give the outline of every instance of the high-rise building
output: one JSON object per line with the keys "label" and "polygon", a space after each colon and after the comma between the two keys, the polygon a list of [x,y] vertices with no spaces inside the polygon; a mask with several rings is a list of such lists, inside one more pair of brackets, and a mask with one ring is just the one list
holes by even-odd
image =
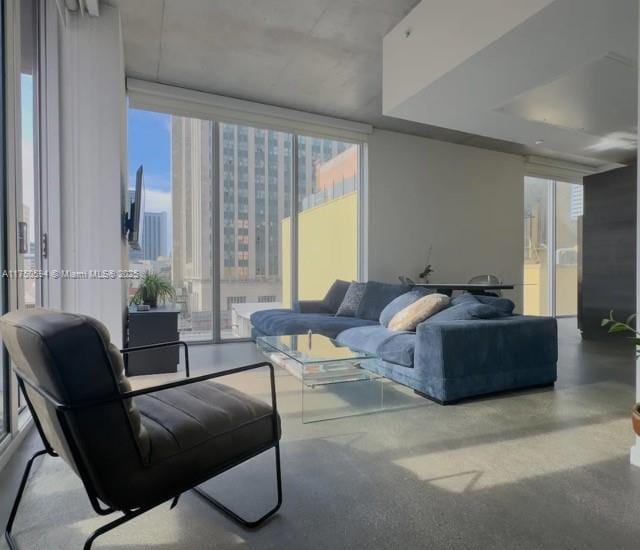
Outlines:
{"label": "high-rise building", "polygon": [[212,233],[211,224],[212,208],[213,130],[214,126],[212,122],[180,117],[172,117],[171,135],[172,145],[171,151],[172,211],[172,281],[185,308],[187,316],[192,317],[194,313],[205,313],[205,323],[211,324],[212,284]]}
{"label": "high-rise building", "polygon": [[167,212],[144,212],[142,240],[143,256],[145,260],[155,260],[161,256],[167,256]]}
{"label": "high-rise building", "polygon": [[[223,330],[231,328],[231,306],[240,303],[280,302],[282,298],[282,245],[290,242],[290,235],[281,235],[283,219],[291,215],[293,135],[286,133],[221,123],[218,140],[214,137],[215,126],[212,122],[172,116],[172,273],[173,283],[184,297],[189,314],[211,312],[212,269],[219,269],[221,321]],[[349,144],[318,138],[300,137],[298,145],[299,198],[298,209],[302,211],[333,197],[334,187],[347,192],[346,180],[355,181],[356,147]],[[214,211],[219,212],[220,244],[219,262],[212,262],[212,216]],[[212,204],[214,163],[220,162],[219,202]],[[331,159],[340,158],[323,176],[320,169]]]}

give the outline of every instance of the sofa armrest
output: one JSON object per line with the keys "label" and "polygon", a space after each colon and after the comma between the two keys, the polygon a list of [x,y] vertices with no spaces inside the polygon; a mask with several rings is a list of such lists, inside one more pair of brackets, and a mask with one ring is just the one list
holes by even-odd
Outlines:
{"label": "sofa armrest", "polygon": [[443,400],[450,397],[445,394],[448,381],[455,379],[466,379],[471,380],[475,377],[496,376],[504,376],[508,373],[537,370],[551,366],[556,364],[558,355],[557,338],[557,324],[555,318],[515,316],[504,319],[438,322],[423,322],[417,328],[414,368],[418,376],[433,385],[433,391],[444,395]]}
{"label": "sofa armrest", "polygon": [[330,311],[324,307],[322,300],[301,300],[293,302],[293,311],[297,313],[335,313]]}

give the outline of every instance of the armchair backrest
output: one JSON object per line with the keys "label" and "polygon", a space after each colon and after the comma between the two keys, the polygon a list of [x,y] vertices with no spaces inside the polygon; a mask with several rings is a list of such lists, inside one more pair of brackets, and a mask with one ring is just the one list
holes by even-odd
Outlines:
{"label": "armchair backrest", "polygon": [[[16,375],[23,380],[27,400],[43,437],[49,444],[82,478],[85,484],[90,484],[98,497],[108,504],[108,480],[147,460],[149,452],[149,437],[141,421],[140,415],[132,400],[118,400],[95,407],[74,408],[95,401],[113,398],[131,389],[129,382],[125,375],[122,357],[118,350],[110,341],[109,332],[103,324],[88,316],[43,309],[32,309],[13,312],[0,318],[0,333],[11,358]],[[33,387],[48,395],[64,407],[58,407]]]}

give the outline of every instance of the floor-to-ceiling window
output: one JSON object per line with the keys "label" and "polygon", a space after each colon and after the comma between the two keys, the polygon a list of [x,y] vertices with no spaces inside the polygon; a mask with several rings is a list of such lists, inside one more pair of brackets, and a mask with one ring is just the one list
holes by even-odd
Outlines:
{"label": "floor-to-ceiling window", "polygon": [[582,185],[556,181],[555,186],[555,282],[555,316],[577,316],[578,290],[578,253],[580,222],[582,215],[583,202]]}
{"label": "floor-to-ceiling window", "polygon": [[577,316],[578,274],[578,235],[580,220],[582,213],[582,185],[534,177],[526,177],[524,184],[524,313],[531,315]]}
{"label": "floor-to-ceiling window", "polygon": [[525,178],[524,193],[524,284],[523,291],[524,313],[531,315],[548,315],[550,311],[550,298],[549,259],[550,255],[549,248],[550,236],[549,227],[550,189],[551,180],[537,178]]}
{"label": "floor-to-ceiling window", "polygon": [[[128,154],[130,203],[134,201],[134,189],[138,167],[143,165],[144,179],[144,205],[141,250],[129,250],[130,269],[143,273],[153,272],[172,284],[176,292],[176,306],[180,309],[179,328],[181,338],[188,340],[209,340],[213,339],[212,288],[213,253],[212,218],[215,125],[210,121],[139,110],[130,109],[128,116]],[[134,295],[137,286],[134,281],[129,290],[130,297]]]}
{"label": "floor-to-ceiling window", "polygon": [[299,136],[297,149],[298,165],[298,295],[300,299],[321,299],[334,280],[341,279],[349,281],[358,279],[358,196],[360,173],[360,147],[355,144],[333,140]]}
{"label": "floor-to-ceiling window", "polygon": [[[0,441],[4,439],[9,429],[8,401],[6,397],[9,385],[8,364],[5,351],[1,348],[0,353]],[[4,182],[0,188],[0,212],[5,216],[7,190],[6,185],[6,153],[5,132],[0,130],[0,182]],[[5,227],[0,227],[0,269],[6,269],[5,256],[6,240]],[[0,312],[4,313],[6,309],[6,280],[0,278]],[[0,105],[5,105],[5,71],[0,69]],[[4,6],[0,2],[0,36],[5,37],[5,20]],[[0,66],[4,68],[5,64],[5,54],[4,40],[0,40]],[[4,108],[0,108],[0,128],[6,128],[6,121]]]}
{"label": "floor-to-ceiling window", "polygon": [[[3,271],[9,270],[0,283],[0,313],[19,308],[30,308],[42,305],[41,281],[37,270],[41,269],[41,218],[39,160],[39,91],[40,79],[39,52],[40,18],[44,5],[34,0],[11,0],[1,3],[2,33],[3,42],[0,49],[2,56],[2,126],[5,130],[2,134],[2,208],[8,223],[1,228],[0,253]],[[16,435],[29,420],[26,402],[18,389],[15,377],[11,376],[9,358],[2,350],[0,368],[0,439],[7,434]]]}
{"label": "floor-to-ceiling window", "polygon": [[249,337],[248,316],[258,309],[288,306],[291,298],[288,289],[283,289],[283,259],[291,254],[290,226],[284,222],[291,214],[292,178],[292,134],[232,124],[219,124],[219,257],[220,275],[219,296],[220,330],[222,339]]}
{"label": "floor-to-ceiling window", "polygon": [[[145,177],[145,207],[142,250],[130,250],[130,268],[157,272],[173,284],[176,290],[181,338],[194,341],[215,341],[250,337],[250,314],[263,308],[290,307],[294,299],[322,298],[335,278],[357,279],[359,262],[360,155],[362,146],[357,144],[244,125],[189,118],[130,108],[128,118],[129,176],[132,190],[138,166],[143,165]],[[297,195],[297,209],[292,205]]]}
{"label": "floor-to-ceiling window", "polygon": [[[39,151],[38,66],[39,6],[37,0],[20,0],[20,119],[21,178],[16,181],[16,206],[18,223],[16,248],[18,269],[23,270],[25,276],[17,279],[19,308],[31,308],[42,306],[41,281],[35,274],[42,267],[40,241],[42,232],[39,175]],[[18,391],[18,413],[26,412],[26,401],[21,391]],[[24,414],[19,417],[19,424],[24,423],[28,417]]]}

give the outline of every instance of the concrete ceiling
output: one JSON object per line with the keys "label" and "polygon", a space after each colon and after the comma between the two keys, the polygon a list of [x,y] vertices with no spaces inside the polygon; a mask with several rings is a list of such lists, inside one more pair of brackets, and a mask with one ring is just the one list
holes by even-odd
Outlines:
{"label": "concrete ceiling", "polygon": [[483,0],[423,0],[384,40],[384,111],[386,115],[516,143],[537,155],[604,164],[623,164],[635,159],[637,146],[638,48],[638,0]]}
{"label": "concrete ceiling", "polygon": [[128,76],[244,99],[372,124],[377,127],[458,143],[519,154],[532,153],[529,148],[505,141],[382,115],[382,39],[417,5],[418,0],[247,0],[112,0],[108,3],[120,6],[123,26],[126,71]]}

